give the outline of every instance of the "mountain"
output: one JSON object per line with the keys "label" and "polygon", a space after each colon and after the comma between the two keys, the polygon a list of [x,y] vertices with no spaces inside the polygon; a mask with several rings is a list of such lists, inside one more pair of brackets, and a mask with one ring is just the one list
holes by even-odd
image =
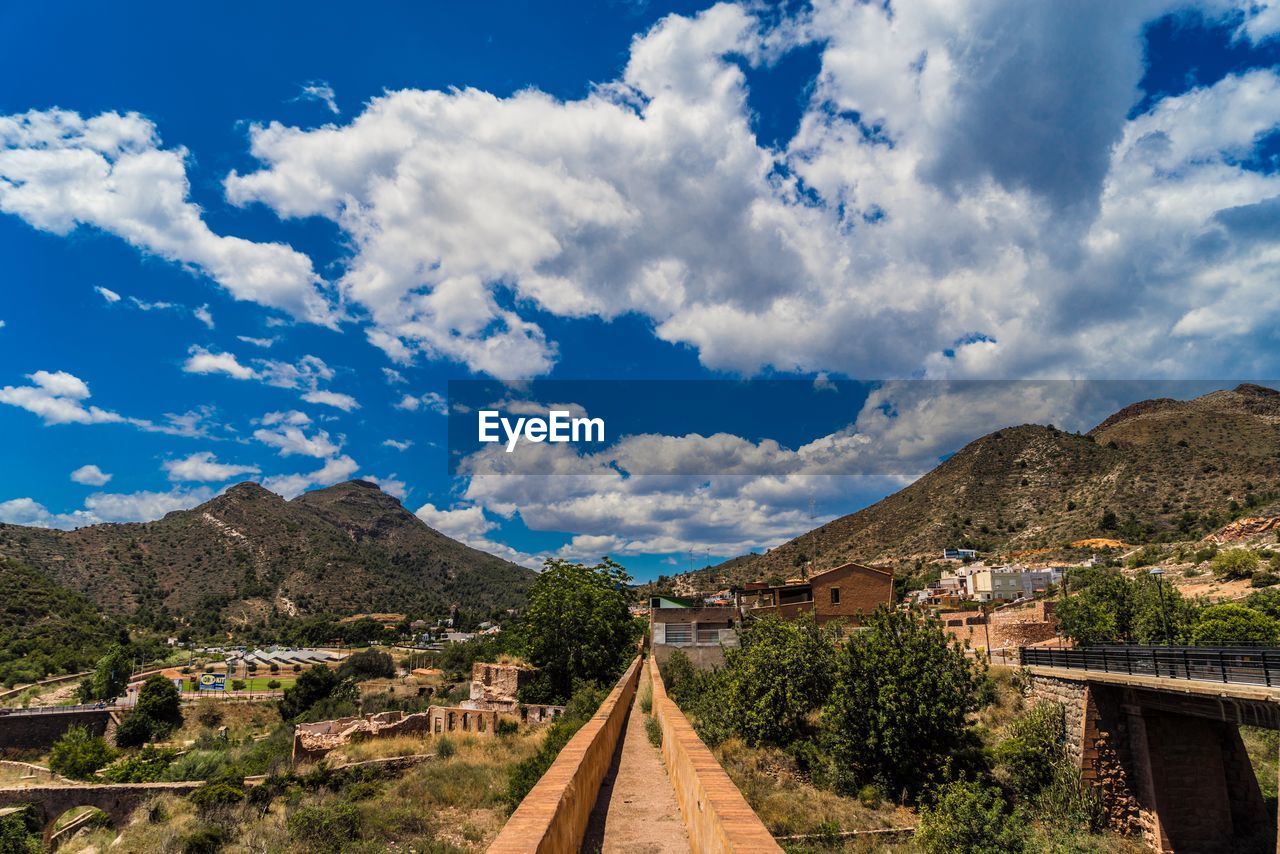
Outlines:
{"label": "mountain", "polygon": [[807,565],[811,573],[850,561],[889,563],[906,570],[939,556],[944,547],[971,547],[990,554],[1059,548],[1084,538],[1103,537],[1133,542],[1198,538],[1247,510],[1261,516],[1280,493],[1280,391],[1248,384],[1187,401],[1161,399],[1138,402],[1119,411],[1082,436],[1035,424],[1000,430],[975,440],[910,486],[864,509],[832,521],[760,555],[747,556],[685,576],[681,586],[707,589],[732,583],[795,576]]}
{"label": "mountain", "polygon": [[455,604],[474,611],[519,606],[534,576],[532,571],[462,544],[435,531],[370,482],[350,481],[286,500],[253,482],[240,483],[203,505],[147,523],[95,525],[67,532],[0,524],[0,555],[21,560],[114,614],[143,615],[161,610],[186,615],[215,609],[248,615],[262,611],[355,613],[364,611],[441,612]]}
{"label": "mountain", "polygon": [[0,606],[0,682],[8,687],[16,683],[34,682],[49,675],[76,672],[89,667],[119,635],[121,628],[84,597],[62,587],[40,572],[15,561],[0,558],[0,590],[4,590],[4,599]]}

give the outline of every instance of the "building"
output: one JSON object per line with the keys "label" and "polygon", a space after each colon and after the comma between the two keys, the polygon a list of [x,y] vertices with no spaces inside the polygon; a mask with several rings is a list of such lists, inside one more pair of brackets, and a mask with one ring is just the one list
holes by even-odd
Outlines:
{"label": "building", "polygon": [[949,560],[975,560],[978,554],[976,550],[970,549],[946,548],[943,551],[943,558]]}
{"label": "building", "polygon": [[697,666],[705,668],[724,664],[723,648],[738,646],[737,628],[739,623],[739,609],[734,606],[706,606],[693,600],[664,596],[655,596],[650,599],[650,642],[655,661],[663,665],[675,649],[682,649]]}
{"label": "building", "polygon": [[1011,601],[1022,596],[1021,572],[1015,569],[985,567],[975,571],[971,577],[972,598],[978,601]]}
{"label": "building", "polygon": [[759,616],[774,614],[789,618],[804,613],[813,613],[817,622],[821,625],[833,620],[842,620],[854,627],[883,604],[892,606],[894,599],[892,570],[850,563],[814,575],[805,581],[773,586],[757,584],[747,585],[739,592],[739,604],[744,615]]}
{"label": "building", "polygon": [[959,611],[939,613],[944,630],[950,637],[976,649],[1000,652],[1055,639],[1057,635],[1057,623],[1054,611],[1056,604],[1053,600],[1041,600],[1013,603],[998,607],[988,613],[973,611]]}

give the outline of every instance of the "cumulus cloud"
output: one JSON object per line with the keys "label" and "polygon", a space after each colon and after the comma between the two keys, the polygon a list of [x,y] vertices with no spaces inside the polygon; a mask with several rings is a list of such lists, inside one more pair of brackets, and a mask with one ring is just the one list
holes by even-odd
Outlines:
{"label": "cumulus cloud", "polygon": [[215,325],[212,315],[207,305],[202,305],[193,310],[193,316],[209,329],[213,329]]}
{"label": "cumulus cloud", "polygon": [[238,380],[253,380],[261,378],[257,371],[240,363],[236,355],[226,352],[214,352],[197,345],[190,348],[188,357],[183,366],[184,372],[199,374],[222,374]]}
{"label": "cumulus cloud", "polygon": [[[1274,275],[1275,233],[1244,240],[1221,229],[1216,213],[1280,196],[1280,179],[1244,163],[1262,134],[1280,125],[1280,99],[1269,96],[1274,72],[1250,71],[1131,116],[1143,71],[1142,30],[1151,20],[1186,7],[1182,0],[1024,8],[1011,0],[912,3],[902,8],[821,0],[801,19],[766,25],[742,7],[722,3],[694,17],[670,16],[634,41],[622,77],[568,103],[530,89],[502,99],[478,90],[388,92],[347,125],[305,130],[273,123],[253,128],[251,146],[262,168],[227,176],[227,197],[234,203],[262,202],[286,217],[326,216],[348,232],[356,251],[337,285],[373,322],[368,339],[401,364],[417,356],[458,360],[474,370],[512,379],[545,373],[557,358],[555,342],[517,310],[522,300],[564,317],[645,315],[663,340],[693,346],[708,367],[750,373],[766,368],[866,375],[988,376],[1182,374],[1245,363],[1196,331],[1242,336],[1244,324],[1275,324],[1280,306],[1262,296]],[[821,67],[796,135],[777,150],[758,142],[742,63],[760,66],[803,43],[821,46]],[[1272,33],[1273,4],[1208,3],[1209,16],[1237,15],[1248,38]],[[1131,162],[1161,143],[1151,124],[1177,141],[1148,180]],[[1249,320],[1226,323],[1243,303],[1257,305]],[[498,287],[514,290],[517,309],[496,297]]]}
{"label": "cumulus cloud", "polygon": [[382,442],[383,446],[392,448],[399,451],[405,451],[413,445],[413,440],[398,440],[389,438]]}
{"label": "cumulus cloud", "polygon": [[431,503],[425,503],[414,514],[430,527],[451,538],[475,548],[531,568],[541,567],[541,560],[535,556],[517,550],[490,538],[488,534],[498,527],[498,523],[486,517],[482,508],[478,506],[461,506],[450,509],[440,508]]}
{"label": "cumulus cloud", "polygon": [[202,271],[234,297],[285,311],[299,319],[333,326],[336,317],[306,256],[280,243],[256,243],[242,238],[215,234],[203,220],[200,209],[190,201],[185,149],[162,149],[154,123],[136,113],[107,112],[87,118],[71,111],[52,109],[0,117],[0,211],[18,216],[37,229],[63,235],[84,224],[116,235],[139,249]]}
{"label": "cumulus cloud", "polygon": [[379,486],[381,490],[401,501],[405,499],[409,493],[409,489],[404,481],[399,479],[394,473],[386,477],[380,477],[369,475],[363,475],[362,479],[367,480]]}
{"label": "cumulus cloud", "polygon": [[111,480],[113,475],[103,472],[97,465],[89,464],[76,469],[70,474],[70,479],[74,482],[81,484],[95,486],[103,486]]}
{"label": "cumulus cloud", "polygon": [[88,424],[101,423],[119,423],[127,420],[121,415],[92,405],[84,405],[90,395],[89,386],[75,375],[62,371],[51,372],[40,370],[28,375],[31,384],[24,386],[6,386],[0,389],[0,402],[22,408],[39,416],[46,425],[74,423]]}
{"label": "cumulus cloud", "polygon": [[261,483],[266,488],[279,494],[286,498],[292,498],[313,487],[332,485],[347,479],[358,470],[359,466],[351,457],[343,455],[325,461],[320,469],[307,473],[278,475],[264,478]]}
{"label": "cumulus cloud", "polygon": [[443,415],[448,415],[448,404],[444,396],[434,392],[428,392],[421,395],[414,395],[406,394],[402,396],[401,400],[392,405],[397,409],[413,412],[421,409]]}
{"label": "cumulus cloud", "polygon": [[142,491],[133,493],[93,493],[86,498],[83,509],[67,513],[54,513],[42,504],[28,497],[0,502],[0,522],[37,527],[65,529],[107,522],[119,523],[153,521],[172,511],[189,509],[213,497],[213,491],[204,487],[191,490],[177,488],[167,492]]}
{"label": "cumulus cloud", "polygon": [[42,504],[29,497],[23,497],[0,502],[0,522],[31,527],[68,529],[96,523],[100,520],[82,510],[67,514],[52,513]]}
{"label": "cumulus cloud", "polygon": [[172,482],[221,482],[232,478],[259,473],[259,467],[252,465],[243,465],[218,462],[213,452],[196,452],[184,458],[167,460],[161,465]]}
{"label": "cumulus cloud", "polygon": [[359,403],[351,395],[324,390],[316,390],[303,395],[302,400],[310,403],[335,407],[347,413],[359,408]]}
{"label": "cumulus cloud", "polygon": [[261,421],[262,426],[252,434],[256,440],[279,451],[282,456],[300,455],[321,458],[334,457],[341,449],[343,440],[333,441],[327,431],[318,429],[308,434],[306,428],[310,420],[305,414],[295,411],[284,413],[269,413]]}

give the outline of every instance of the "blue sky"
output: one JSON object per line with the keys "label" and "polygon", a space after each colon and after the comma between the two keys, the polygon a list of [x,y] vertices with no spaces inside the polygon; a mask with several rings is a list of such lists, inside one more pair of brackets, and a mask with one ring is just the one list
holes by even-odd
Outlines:
{"label": "blue sky", "polygon": [[0,17],[0,259],[0,521],[57,526],[149,519],[199,502],[249,476],[286,495],[356,476],[376,478],[430,524],[469,543],[533,565],[544,555],[619,556],[639,577],[776,543],[900,487],[909,476],[851,477],[819,472],[763,443],[902,457],[918,470],[1000,425],[1034,420],[1080,429],[1126,401],[1120,391],[1077,385],[933,389],[888,384],[810,420],[765,393],[724,417],[656,419],[643,430],[668,437],[623,449],[643,474],[625,478],[574,458],[563,476],[449,476],[442,397],[450,380],[831,379],[1264,379],[1277,374],[1280,248],[1280,6],[1260,2],[1042,4],[976,0],[960,3],[731,5],[631,3],[362,4],[359,16],[298,4],[232,4],[219,10],[11,4]]}

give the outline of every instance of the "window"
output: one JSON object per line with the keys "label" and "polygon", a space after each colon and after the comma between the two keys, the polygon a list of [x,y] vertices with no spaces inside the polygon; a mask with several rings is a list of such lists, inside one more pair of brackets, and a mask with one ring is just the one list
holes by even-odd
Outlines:
{"label": "window", "polygon": [[836,605],[840,604],[840,587],[832,587],[830,590],[830,602],[832,605]]}
{"label": "window", "polygon": [[692,642],[692,626],[689,624],[676,624],[666,623],[665,642],[668,644],[687,644]]}

